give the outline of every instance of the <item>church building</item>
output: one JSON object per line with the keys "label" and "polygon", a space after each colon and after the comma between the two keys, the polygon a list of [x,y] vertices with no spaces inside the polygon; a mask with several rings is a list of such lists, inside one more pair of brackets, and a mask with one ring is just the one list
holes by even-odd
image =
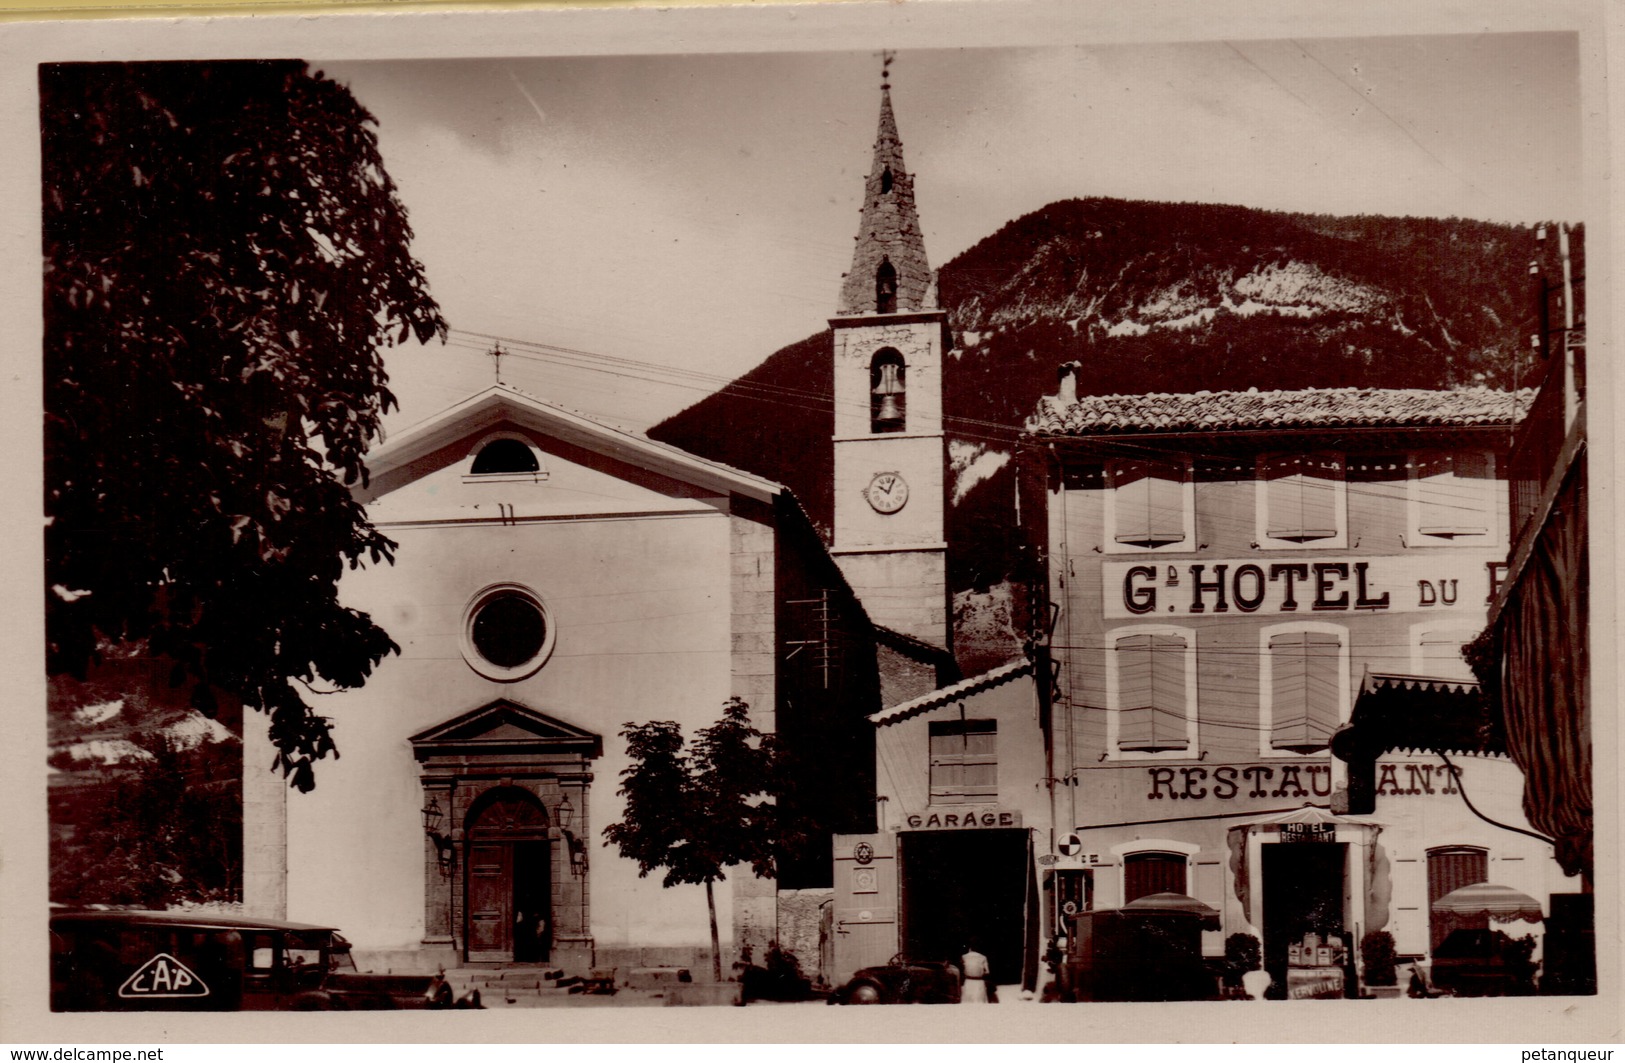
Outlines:
{"label": "church building", "polygon": [[719,719],[730,696],[748,701],[752,723],[792,749],[794,779],[782,802],[815,827],[804,845],[782,853],[777,883],[734,867],[716,889],[726,969],[746,944],[760,956],[779,933],[778,890],[829,887],[831,830],[867,829],[872,817],[873,738],[865,718],[880,707],[873,629],[798,503],[782,486],[559,409],[510,386],[496,385],[394,437],[370,457],[371,481],[359,494],[374,525],[399,544],[396,563],[346,573],[340,590],[347,605],[375,616],[401,648],[360,688],[330,697],[340,759],[323,762],[314,793],[293,794],[269,771],[269,746],[248,744],[246,904],[253,912],[342,927],[365,963],[398,968],[485,962],[542,962],[582,975],[591,967],[672,963],[708,968],[709,932],[704,886],[664,887],[603,842],[602,829],[623,816],[618,787],[629,762],[623,727],[653,720],[676,720],[688,737]]}

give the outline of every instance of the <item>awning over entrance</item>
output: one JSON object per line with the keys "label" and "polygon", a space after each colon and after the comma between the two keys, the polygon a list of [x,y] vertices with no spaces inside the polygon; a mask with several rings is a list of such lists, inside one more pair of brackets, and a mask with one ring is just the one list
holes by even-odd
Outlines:
{"label": "awning over entrance", "polygon": [[1349,722],[1331,736],[1331,752],[1349,764],[1348,813],[1365,814],[1375,810],[1375,761],[1389,751],[1402,750],[1472,754],[1506,754],[1506,741],[1501,716],[1492,710],[1476,682],[1430,677],[1368,672],[1364,677]]}

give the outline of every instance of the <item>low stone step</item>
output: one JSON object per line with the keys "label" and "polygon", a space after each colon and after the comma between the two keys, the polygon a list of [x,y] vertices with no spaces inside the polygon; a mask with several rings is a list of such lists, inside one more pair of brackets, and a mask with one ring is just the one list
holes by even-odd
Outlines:
{"label": "low stone step", "polygon": [[627,975],[626,983],[629,987],[637,989],[659,989],[693,980],[688,967],[670,966],[631,968]]}

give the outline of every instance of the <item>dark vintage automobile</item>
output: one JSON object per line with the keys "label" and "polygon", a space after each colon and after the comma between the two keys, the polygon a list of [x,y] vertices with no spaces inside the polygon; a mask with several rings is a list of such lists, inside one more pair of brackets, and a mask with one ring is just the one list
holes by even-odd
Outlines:
{"label": "dark vintage automobile", "polygon": [[178,1010],[183,1011],[432,1009],[480,1006],[476,995],[457,1001],[442,975],[383,975],[358,973],[347,942],[334,928],[279,921],[214,915],[142,911],[64,910],[53,912],[50,921],[52,1011]]}
{"label": "dark vintage automobile", "polygon": [[1535,966],[1531,959],[1533,943],[1531,938],[1514,939],[1498,929],[1455,929],[1433,950],[1431,980],[1433,988],[1460,996],[1487,996],[1528,995],[1534,992]]}
{"label": "dark vintage automobile", "polygon": [[[1201,952],[1201,932],[1217,926],[1216,912],[1130,905],[1122,908],[1083,911],[1070,918],[1071,946],[1062,971],[1061,999],[1075,1001],[1171,1001],[1212,999],[1218,997],[1218,985]],[[1165,896],[1191,901],[1181,895],[1154,895],[1152,899]]]}
{"label": "dark vintage automobile", "polygon": [[937,1004],[959,1003],[960,997],[960,973],[957,966],[948,962],[911,960],[898,953],[885,965],[862,968],[829,998],[830,1004],[885,1004],[908,1003]]}

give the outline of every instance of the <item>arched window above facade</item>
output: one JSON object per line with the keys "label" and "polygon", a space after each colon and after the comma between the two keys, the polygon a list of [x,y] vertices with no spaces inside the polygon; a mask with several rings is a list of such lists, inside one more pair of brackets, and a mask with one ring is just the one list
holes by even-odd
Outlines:
{"label": "arched window above facade", "polygon": [[881,194],[888,194],[892,191],[894,179],[892,171],[888,165],[884,170],[881,176]]}
{"label": "arched window above facade", "polygon": [[906,425],[906,367],[900,353],[893,349],[886,348],[875,354],[871,361],[870,373],[871,387],[871,430],[876,433],[905,431]]}
{"label": "arched window above facade", "polygon": [[536,473],[540,471],[540,464],[533,449],[522,441],[514,438],[498,438],[484,445],[477,454],[470,471],[471,475]]}
{"label": "arched window above facade", "polygon": [[897,309],[897,279],[896,270],[887,259],[883,259],[876,272],[876,312],[881,313],[894,313]]}

